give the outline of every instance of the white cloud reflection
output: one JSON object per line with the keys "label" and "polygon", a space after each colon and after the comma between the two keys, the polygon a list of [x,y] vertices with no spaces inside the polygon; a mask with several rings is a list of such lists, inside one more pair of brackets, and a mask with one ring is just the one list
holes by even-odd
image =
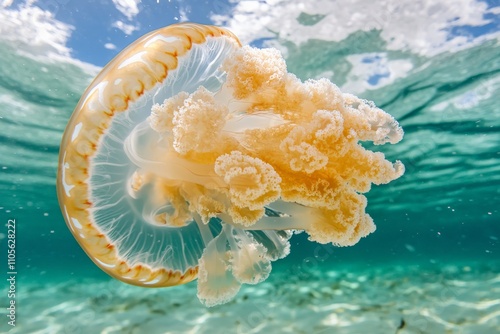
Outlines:
{"label": "white cloud reflection", "polygon": [[[483,15],[497,13],[500,7],[489,8],[485,2],[477,0],[442,0],[438,2],[434,0],[395,0],[377,1],[355,0],[314,0],[304,1],[282,0],[246,1],[229,0],[236,5],[230,15],[213,15],[212,18],[216,24],[224,24],[239,36],[243,43],[248,43],[260,38],[272,38],[277,37],[283,40],[290,41],[298,45],[310,39],[316,39],[328,41],[340,41],[357,31],[380,30],[389,50],[403,50],[408,49],[417,54],[431,56],[446,51],[452,51],[465,47],[485,37],[472,38],[469,36],[455,35],[450,31],[455,27],[465,26],[478,27],[486,25],[490,21]],[[500,34],[498,30],[486,37],[499,38]]]}
{"label": "white cloud reflection", "polygon": [[125,23],[123,21],[117,20],[111,26],[120,30],[127,35],[129,35],[133,33],[135,31],[139,29],[139,26]]}
{"label": "white cloud reflection", "polygon": [[142,1],[138,0],[113,0],[113,3],[118,11],[120,11],[123,15],[127,17],[128,20],[132,20],[139,12],[138,4]]}

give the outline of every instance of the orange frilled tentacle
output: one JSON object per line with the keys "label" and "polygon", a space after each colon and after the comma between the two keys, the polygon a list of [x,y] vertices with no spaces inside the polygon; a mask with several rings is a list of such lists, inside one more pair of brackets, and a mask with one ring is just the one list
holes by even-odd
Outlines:
{"label": "orange frilled tentacle", "polygon": [[[197,277],[198,267],[192,267],[183,272],[151,267],[140,263],[131,266],[120,255],[108,237],[102,233],[94,221],[91,212],[93,205],[90,199],[90,177],[89,172],[93,158],[100,144],[100,140],[109,127],[114,116],[127,110],[130,104],[156,85],[165,81],[170,71],[177,68],[179,58],[185,56],[195,44],[203,44],[208,37],[228,38],[240,46],[238,38],[229,31],[218,27],[187,23],[169,26],[149,33],[132,44],[111,61],[94,80],[82,97],[68,124],[61,143],[57,181],[58,199],[66,222],[76,239],[88,255],[99,267],[112,276],[130,284],[148,287],[172,286],[189,282]],[[131,61],[132,57],[136,57],[140,54],[141,61]]]}

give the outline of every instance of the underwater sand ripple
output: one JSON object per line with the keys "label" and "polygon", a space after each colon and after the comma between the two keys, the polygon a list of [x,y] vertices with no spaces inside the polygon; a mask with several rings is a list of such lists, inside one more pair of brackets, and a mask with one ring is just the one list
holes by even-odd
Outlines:
{"label": "underwater sand ripple", "polygon": [[10,333],[216,333],[223,331],[227,333],[337,333],[491,333],[500,332],[500,266],[496,264],[478,264],[425,269],[417,266],[397,266],[359,270],[355,272],[320,270],[302,272],[300,277],[278,273],[276,277],[260,285],[246,287],[232,303],[208,309],[200,305],[193,293],[196,285],[190,284],[165,290],[154,290],[129,286],[114,280],[58,283],[53,285],[33,284],[23,284],[18,299],[19,311],[18,324]]}

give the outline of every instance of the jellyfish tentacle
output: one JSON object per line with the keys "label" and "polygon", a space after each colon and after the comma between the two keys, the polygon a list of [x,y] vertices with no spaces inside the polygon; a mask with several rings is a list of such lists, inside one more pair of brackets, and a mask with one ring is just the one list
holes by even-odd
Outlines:
{"label": "jellyfish tentacle", "polygon": [[225,232],[222,232],[208,243],[199,262],[198,291],[198,298],[207,306],[213,306],[227,302],[235,296],[241,287],[241,283],[237,281],[230,269],[230,258],[227,249],[227,236]]}
{"label": "jellyfish tentacle", "polygon": [[231,270],[234,276],[239,282],[249,284],[256,284],[266,280],[271,271],[271,261],[267,254],[267,250],[262,243],[257,242],[251,234],[242,229],[236,228],[230,225],[224,225],[224,231],[228,239],[231,251]]}

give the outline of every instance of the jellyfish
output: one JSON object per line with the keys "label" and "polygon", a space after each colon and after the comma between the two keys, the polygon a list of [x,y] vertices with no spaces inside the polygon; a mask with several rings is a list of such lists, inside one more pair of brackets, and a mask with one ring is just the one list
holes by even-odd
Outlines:
{"label": "jellyfish", "polygon": [[106,273],[126,283],[146,287],[164,287],[182,284],[198,279],[197,296],[204,305],[212,306],[228,302],[237,294],[242,284],[257,284],[269,277],[272,262],[288,255],[290,250],[289,240],[294,232],[306,231],[311,241],[349,247],[375,230],[375,225],[365,210],[368,201],[364,195],[372,185],[388,183],[404,174],[403,163],[387,161],[383,153],[368,150],[360,144],[369,140],[375,144],[396,143],[402,139],[403,131],[396,120],[370,102],[340,91],[338,87],[326,79],[302,81],[287,71],[286,64],[278,49],[260,49],[242,45],[234,34],[224,28],[183,22],[160,29],[141,37],[120,53],[101,71],[82,96],[69,121],[61,142],[57,182],[58,197],[62,213],[70,230],[87,255]]}

